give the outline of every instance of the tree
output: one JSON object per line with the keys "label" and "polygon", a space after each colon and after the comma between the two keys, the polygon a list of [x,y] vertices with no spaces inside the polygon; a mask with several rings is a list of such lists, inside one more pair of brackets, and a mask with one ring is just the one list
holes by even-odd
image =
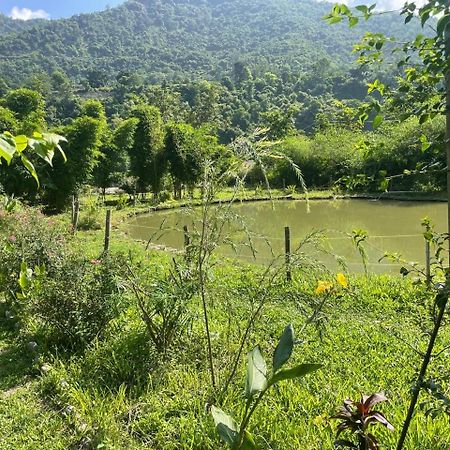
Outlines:
{"label": "tree", "polygon": [[181,198],[182,194],[182,185],[184,184],[192,188],[201,177],[209,144],[207,136],[201,130],[197,130],[188,124],[178,124],[172,123],[167,127],[165,141],[165,151],[166,157],[170,165],[170,172],[174,181],[174,190],[175,198]]}
{"label": "tree", "polygon": [[38,130],[42,130],[45,125],[44,119],[45,115],[44,111],[45,105],[44,99],[40,93],[26,88],[19,89],[8,92],[3,102],[4,106],[13,112],[19,123],[19,133],[29,135]]}
{"label": "tree", "polygon": [[6,108],[0,106],[0,133],[2,133],[6,131],[9,131],[15,134],[19,126],[19,124],[12,111]]}
{"label": "tree", "polygon": [[91,180],[94,169],[98,163],[101,154],[99,148],[101,144],[102,129],[103,125],[100,120],[90,117],[85,116],[77,118],[71,125],[64,128],[64,133],[68,141],[65,150],[68,160],[67,164],[61,164],[58,160],[54,166],[54,170],[48,172],[45,188],[45,200],[49,206],[57,210],[64,208],[72,195],[77,195],[81,187],[86,183]]}
{"label": "tree", "polygon": [[285,111],[279,108],[274,108],[262,114],[263,124],[268,130],[268,138],[276,140],[281,139],[295,132],[294,120],[293,119],[294,115],[299,111],[298,107],[294,105],[290,105]]}
{"label": "tree", "polygon": [[236,84],[240,84],[250,79],[251,77],[251,72],[247,65],[241,61],[238,61],[234,63],[234,64],[233,70],[234,80]]}
{"label": "tree", "polygon": [[129,169],[129,152],[133,145],[134,141],[134,135],[137,123],[137,119],[132,118],[121,122],[113,132],[109,136],[107,140],[101,148],[101,154],[99,162],[96,168],[94,176],[96,185],[102,189],[104,196],[106,188],[116,184],[121,184]]}
{"label": "tree", "polygon": [[133,145],[129,150],[131,175],[136,177],[138,181],[137,189],[141,192],[145,192],[149,186],[155,195],[161,190],[161,182],[166,166],[163,151],[163,145],[164,135],[163,124],[159,109],[153,106],[143,105],[135,109],[132,113],[132,117],[137,119]]}
{"label": "tree", "polygon": [[104,86],[108,83],[108,75],[106,71],[102,70],[92,70],[87,73],[87,79],[90,87],[94,89],[96,89],[100,88]]}

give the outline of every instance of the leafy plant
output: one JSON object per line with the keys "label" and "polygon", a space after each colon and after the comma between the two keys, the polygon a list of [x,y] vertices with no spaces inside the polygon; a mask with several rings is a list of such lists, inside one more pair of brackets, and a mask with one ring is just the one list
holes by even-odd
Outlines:
{"label": "leafy plant", "polygon": [[368,255],[365,246],[369,237],[366,230],[358,229],[354,229],[349,236],[351,239],[353,244],[359,253],[360,254],[364,269],[366,276],[368,273]]}
{"label": "leafy plant", "polygon": [[127,265],[128,275],[128,285],[135,297],[149,336],[157,351],[164,354],[181,335],[191,320],[191,314],[189,310],[190,301],[197,291],[196,282],[188,267],[183,267],[174,261],[173,269],[167,274],[151,283],[143,282],[131,265]]}
{"label": "leafy plant", "polygon": [[120,257],[114,257],[109,256],[101,260],[94,259],[90,261],[83,257],[66,255],[57,270],[51,274],[41,272],[41,276],[34,280],[33,287],[27,298],[29,314],[34,320],[38,319],[48,337],[50,342],[71,350],[79,350],[84,348],[97,337],[101,337],[109,322],[119,314],[122,300],[122,293],[121,282],[117,274],[124,263]]}
{"label": "leafy plant", "polygon": [[31,270],[37,267],[45,267],[46,272],[51,276],[57,272],[65,253],[66,234],[58,223],[48,219],[37,210],[28,208],[4,214],[0,222],[3,234],[0,238],[0,291],[4,295],[10,309],[17,313],[26,306],[17,296],[17,283],[23,270],[24,265]]}
{"label": "leafy plant", "polygon": [[81,230],[96,230],[101,229],[100,216],[101,209],[98,203],[97,198],[91,195],[84,204],[78,221],[77,228]]}
{"label": "leafy plant", "polygon": [[3,159],[9,165],[15,157],[20,158],[23,165],[36,181],[39,187],[39,179],[35,167],[28,157],[27,152],[34,154],[38,156],[50,165],[52,165],[52,161],[56,150],[58,150],[66,162],[66,157],[60,145],[61,142],[66,142],[65,138],[56,134],[34,132],[31,138],[24,135],[15,136],[8,132],[0,133],[0,165]]}
{"label": "leafy plant", "polygon": [[297,187],[294,183],[293,185],[288,185],[286,189],[286,192],[291,195],[295,195],[297,190]]}
{"label": "leafy plant", "polygon": [[347,430],[353,434],[357,443],[347,440],[338,439],[334,442],[336,447],[343,447],[358,450],[376,450],[380,449],[379,443],[375,436],[368,431],[371,424],[380,424],[392,431],[394,428],[381,412],[372,410],[374,406],[382,402],[387,401],[387,399],[383,393],[377,393],[369,396],[363,395],[360,401],[346,400],[333,419],[341,420],[337,430],[337,438],[343,432]]}
{"label": "leafy plant", "polygon": [[251,417],[269,389],[280,382],[303,377],[323,367],[319,364],[301,364],[288,369],[281,370],[291,357],[293,352],[295,341],[293,325],[289,324],[285,329],[273,354],[271,375],[269,377],[266,364],[258,346],[247,354],[247,371],[245,387],[245,396],[247,400],[240,426],[235,420],[220,409],[214,406],[210,408],[219,436],[232,450],[249,450],[257,448],[254,436],[247,430]]}

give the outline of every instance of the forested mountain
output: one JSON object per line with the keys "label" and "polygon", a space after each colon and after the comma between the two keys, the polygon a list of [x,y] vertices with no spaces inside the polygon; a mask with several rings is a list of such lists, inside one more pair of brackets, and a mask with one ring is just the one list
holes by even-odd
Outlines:
{"label": "forested mountain", "polygon": [[[331,8],[331,4],[311,0],[131,0],[118,7],[97,13],[77,15],[69,19],[30,21],[26,23],[10,20],[0,14],[0,77],[13,86],[19,85],[32,74],[43,71],[49,73],[60,70],[76,80],[83,79],[90,70],[103,71],[112,80],[122,71],[139,72],[147,81],[158,82],[165,80],[221,79],[226,75],[230,75],[236,62],[245,62],[256,73],[304,73],[326,57],[339,69],[353,60],[351,46],[363,35],[362,27],[348,28],[345,23],[330,28],[321,19]],[[404,37],[405,31],[398,16],[383,16],[364,24],[366,30],[381,31]]]}

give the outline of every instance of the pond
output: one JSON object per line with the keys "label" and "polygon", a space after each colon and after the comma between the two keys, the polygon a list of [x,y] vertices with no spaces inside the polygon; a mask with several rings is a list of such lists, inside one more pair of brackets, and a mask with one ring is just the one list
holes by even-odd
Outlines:
{"label": "pond", "polygon": [[[398,272],[400,266],[386,260],[378,261],[386,251],[400,253],[407,261],[414,261],[424,264],[425,256],[425,245],[422,233],[421,220],[425,217],[429,217],[438,232],[446,231],[447,211],[447,203],[429,202],[358,200],[311,200],[309,213],[305,201],[288,201],[239,203],[233,206],[233,211],[244,220],[249,230],[257,234],[253,240],[257,253],[255,261],[252,251],[246,247],[238,247],[237,251],[229,247],[220,248],[220,255],[234,257],[265,264],[273,258],[272,254],[279,255],[284,252],[284,228],[289,225],[293,250],[303,238],[314,230],[323,230],[328,238],[327,244],[332,252],[345,258],[350,271],[359,271],[363,269],[361,258],[348,235],[355,229],[365,230],[370,235],[365,245],[369,258],[369,271],[374,272]],[[147,241],[152,237],[152,243],[178,249],[183,247],[183,226],[194,227],[192,213],[181,209],[155,212],[135,217],[128,225],[129,234],[133,238]],[[235,231],[233,239],[236,243],[248,241],[244,233]],[[324,257],[326,263],[331,263],[331,258]],[[165,231],[159,233],[162,224]],[[263,236],[270,244],[270,248]]]}

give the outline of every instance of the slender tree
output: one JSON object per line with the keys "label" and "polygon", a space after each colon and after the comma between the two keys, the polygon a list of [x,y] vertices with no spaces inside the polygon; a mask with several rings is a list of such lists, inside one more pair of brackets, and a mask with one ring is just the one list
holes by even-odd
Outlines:
{"label": "slender tree", "polygon": [[150,187],[155,196],[161,190],[161,182],[166,167],[163,149],[164,135],[164,130],[160,112],[157,107],[145,105],[136,108],[132,113],[132,117],[136,119],[136,128],[134,134],[134,141],[129,153],[130,157],[130,167],[131,175],[137,178],[138,182],[137,188],[140,192],[144,192]]}

